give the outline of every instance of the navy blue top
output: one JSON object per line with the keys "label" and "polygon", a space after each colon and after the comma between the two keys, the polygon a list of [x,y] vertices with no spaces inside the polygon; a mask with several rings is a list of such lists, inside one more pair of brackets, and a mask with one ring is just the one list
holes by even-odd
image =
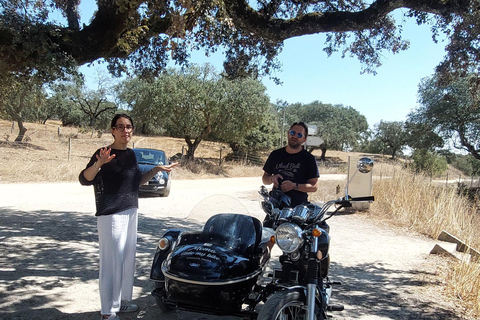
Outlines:
{"label": "navy blue top", "polygon": [[79,175],[79,180],[82,185],[93,185],[94,187],[96,206],[96,216],[114,214],[132,208],[138,208],[138,195],[139,187],[142,175],[139,169],[135,155],[132,149],[120,150],[112,149],[111,154],[117,155],[110,162],[103,165],[93,181],[88,181],[83,174],[84,170],[93,165],[97,160],[95,155],[99,155],[100,149],[95,152],[87,166]]}

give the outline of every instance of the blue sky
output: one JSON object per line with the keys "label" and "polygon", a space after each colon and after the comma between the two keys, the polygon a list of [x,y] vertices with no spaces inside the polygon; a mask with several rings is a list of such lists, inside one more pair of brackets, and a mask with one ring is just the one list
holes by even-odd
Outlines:
{"label": "blue sky", "polygon": [[[324,103],[339,104],[352,107],[365,116],[371,128],[382,120],[387,121],[404,121],[408,113],[417,106],[417,90],[421,79],[434,74],[434,69],[442,59],[445,54],[444,47],[446,43],[434,44],[428,26],[417,26],[413,21],[409,21],[404,27],[403,36],[411,42],[410,49],[395,55],[385,52],[382,59],[383,65],[377,69],[377,75],[367,74],[360,74],[361,70],[360,62],[355,58],[341,58],[339,53],[328,58],[322,48],[324,41],[324,35],[318,35],[304,36],[290,39],[285,42],[283,50],[279,57],[282,64],[282,71],[275,73],[284,84],[276,85],[267,78],[262,79],[272,103],[278,99],[291,103],[309,103],[317,100]],[[223,56],[219,53],[207,59],[202,52],[194,52],[192,56],[191,62],[201,64],[210,61],[220,72],[222,68]],[[92,68],[82,67],[81,71],[86,73],[87,81],[93,81],[94,75]]]}

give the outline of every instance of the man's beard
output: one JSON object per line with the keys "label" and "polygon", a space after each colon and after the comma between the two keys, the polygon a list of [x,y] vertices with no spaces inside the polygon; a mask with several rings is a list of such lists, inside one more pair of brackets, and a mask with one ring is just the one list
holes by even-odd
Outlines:
{"label": "man's beard", "polygon": [[299,142],[294,142],[290,140],[288,140],[288,143],[289,147],[293,148],[291,149],[296,149],[300,147],[302,144]]}

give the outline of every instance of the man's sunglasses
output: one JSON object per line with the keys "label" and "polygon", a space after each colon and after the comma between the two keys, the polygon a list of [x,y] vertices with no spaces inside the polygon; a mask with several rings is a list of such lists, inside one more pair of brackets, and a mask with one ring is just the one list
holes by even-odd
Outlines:
{"label": "man's sunglasses", "polygon": [[297,132],[293,130],[290,130],[289,133],[291,136],[297,136],[295,137],[300,138],[304,137],[304,134],[300,132]]}

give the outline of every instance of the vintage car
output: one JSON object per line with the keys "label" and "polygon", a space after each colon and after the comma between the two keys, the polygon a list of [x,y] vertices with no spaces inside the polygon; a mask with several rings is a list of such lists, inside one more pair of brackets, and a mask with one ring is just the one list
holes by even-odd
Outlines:
{"label": "vintage car", "polygon": [[[155,166],[168,164],[169,162],[166,155],[164,151],[155,149],[139,148],[134,148],[133,150],[135,153],[139,167],[142,173],[149,171]],[[169,195],[171,186],[171,172],[166,172],[160,171],[151,179],[145,184],[140,186],[139,190],[140,194],[153,194],[165,197]]]}

